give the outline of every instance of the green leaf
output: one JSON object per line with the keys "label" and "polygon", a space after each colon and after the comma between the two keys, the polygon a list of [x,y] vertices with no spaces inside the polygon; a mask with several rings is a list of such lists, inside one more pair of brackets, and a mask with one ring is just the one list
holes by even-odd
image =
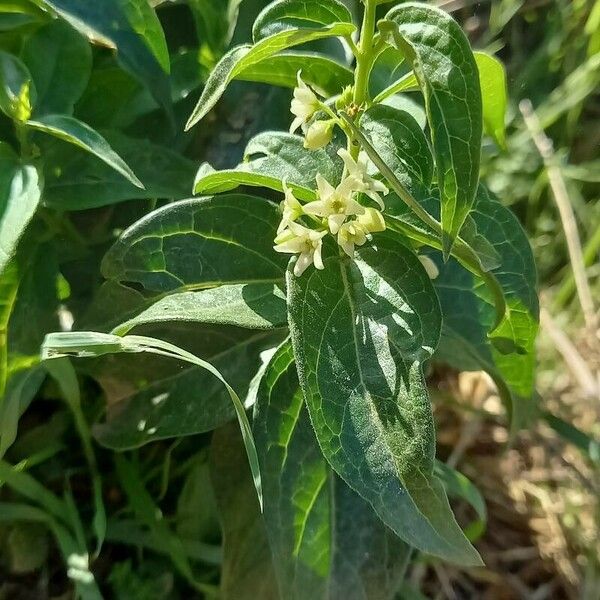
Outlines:
{"label": "green leaf", "polygon": [[163,547],[163,551],[170,559],[175,567],[188,582],[199,591],[203,591],[203,585],[196,582],[191,565],[180,538],[175,535],[169,526],[162,512],[154,502],[152,497],[146,488],[138,469],[120,454],[115,454],[115,462],[118,479],[137,520],[149,529],[152,538]]}
{"label": "green leaf", "polygon": [[[137,366],[149,382],[141,385],[140,389],[115,402],[111,402],[106,422],[97,423],[93,428],[94,435],[101,444],[112,449],[121,450],[138,447],[156,440],[204,433],[215,429],[236,417],[229,395],[219,381],[209,373],[192,365],[183,367],[173,364],[165,374],[146,362]],[[189,335],[202,341],[202,357],[215,366],[227,381],[243,396],[250,380],[260,365],[260,353],[276,344],[282,338],[271,333],[257,332],[250,334],[222,327],[218,329],[190,328]],[[125,379],[130,385],[135,379],[135,370],[131,368],[131,361],[124,358],[120,371],[113,367],[105,373],[101,367],[91,372],[99,382],[114,387],[118,379]]]}
{"label": "green leaf", "polygon": [[407,91],[418,90],[419,86],[418,81],[413,71],[407,73],[399,79],[380,92],[373,100],[375,104],[383,102],[396,94]]}
{"label": "green leaf", "polygon": [[297,84],[297,73],[301,71],[303,80],[319,93],[324,96],[332,96],[341,92],[343,88],[352,84],[353,75],[351,70],[328,57],[314,52],[285,52],[261,61],[245,69],[236,79],[246,81],[254,81],[293,89]]}
{"label": "green leaf", "polygon": [[146,0],[118,0],[118,4],[122,7],[130,24],[134,30],[143,40],[157,60],[165,73],[170,73],[170,65],[169,52],[163,29],[154,9]]}
{"label": "green leaf", "polygon": [[210,451],[210,472],[222,526],[223,554],[220,583],[220,597],[224,600],[280,600],[263,521],[248,469],[244,460],[244,451],[240,437],[231,423],[213,433]]}
{"label": "green leaf", "polygon": [[9,320],[15,303],[21,279],[21,275],[17,263],[12,261],[8,265],[0,275],[0,397],[4,397],[6,383],[8,376],[8,352],[7,343],[8,333],[7,329]]}
{"label": "green leaf", "polygon": [[167,322],[189,322],[231,325],[251,329],[267,330],[287,326],[287,317],[285,293],[276,284],[249,284],[227,285],[198,292],[186,292],[170,295],[160,300],[132,319],[118,326],[112,333],[123,335],[140,325]]}
{"label": "green leaf", "polygon": [[132,199],[163,198],[179,200],[190,196],[197,165],[171,149],[142,139],[133,138],[114,131],[106,131],[103,135],[112,148],[136,174],[146,188],[140,188],[123,177],[107,164],[86,153],[73,152],[71,146],[60,140],[48,138],[42,145],[45,161],[45,203],[59,210],[80,210],[109,205]]}
{"label": "green leaf", "polygon": [[102,483],[93,447],[90,430],[81,405],[81,394],[76,372],[69,360],[65,358],[46,362],[45,367],[49,374],[56,382],[72,414],[76,429],[81,441],[89,470],[92,483],[94,508],[93,527],[97,542],[97,553],[99,553],[105,539],[107,523],[106,514],[103,498]]}
{"label": "green leaf", "polygon": [[346,6],[337,0],[279,0],[269,4],[257,17],[253,26],[253,39],[255,43],[272,35],[291,29],[313,28],[317,25],[330,25],[338,23],[352,23],[352,15]]}
{"label": "green leaf", "polygon": [[17,121],[22,122],[26,121],[30,116],[35,104],[36,96],[36,92],[32,77],[27,68],[20,60],[11,54],[0,50],[0,109],[9,117]]}
{"label": "green leaf", "polygon": [[490,340],[487,335],[495,319],[493,305],[487,288],[481,286],[481,280],[462,268],[453,260],[444,265],[439,261],[440,274],[434,283],[441,301],[444,323],[442,338],[438,351],[439,359],[463,370],[486,370],[496,379],[504,380],[511,391],[514,419],[518,424],[520,414],[529,412],[534,387],[535,357],[535,340],[538,328],[538,305],[536,269],[531,249],[525,233],[515,216],[484,188],[480,187],[472,216],[480,234],[490,242],[501,259],[501,265],[492,271],[501,285],[508,306],[507,315]]}
{"label": "green leaf", "polygon": [[27,126],[31,128],[56,137],[77,146],[94,155],[122,175],[137,187],[144,189],[143,185],[130,168],[101,135],[86,124],[72,117],[65,115],[47,115],[26,122]]}
{"label": "green leaf", "polygon": [[122,337],[92,332],[65,332],[49,334],[46,338],[41,350],[42,360],[46,360],[64,357],[94,357],[117,353],[148,353],[171,358],[192,364],[210,373],[225,386],[236,412],[259,500],[262,507],[262,497],[260,471],[251,429],[243,404],[235,391],[216,368],[206,361],[174,345],[164,341],[144,336],[130,336]]}
{"label": "green leaf", "polygon": [[425,135],[416,120],[407,112],[383,105],[375,105],[367,110],[361,117],[360,126],[362,130],[382,159],[408,191],[417,199],[422,199],[429,195],[434,169],[433,158]]}
{"label": "green leaf", "polygon": [[18,267],[19,287],[8,325],[8,346],[12,354],[37,356],[45,334],[59,328],[57,291],[58,263],[55,249],[52,243],[37,243],[37,230],[26,235],[19,247],[15,260]]}
{"label": "green leaf", "polygon": [[216,3],[212,0],[189,0],[188,4],[193,14],[201,45],[210,49],[211,59],[222,55],[230,42],[237,22],[241,0],[226,0]]}
{"label": "green leaf", "polygon": [[171,104],[169,80],[167,76],[168,65],[164,40],[156,15],[152,15],[153,11],[145,0],[104,0],[100,3],[83,0],[40,0],[48,6],[94,43],[116,49],[118,59],[122,67],[145,84],[159,104],[170,111]]}
{"label": "green leaf", "polygon": [[424,95],[436,161],[438,185],[442,193],[442,209],[441,218],[444,253],[447,257],[473,204],[478,182],[482,131],[482,101],[477,66],[468,41],[458,24],[444,11],[424,4],[406,3],[391,10],[379,25],[383,32],[391,35],[394,42],[411,63],[415,74]]}
{"label": "green leaf", "polygon": [[283,180],[291,187],[299,199],[309,201],[316,199],[316,175],[319,173],[334,185],[341,179],[343,163],[335,154],[333,146],[311,152],[303,147],[303,137],[281,132],[264,132],[250,140],[245,150],[245,160],[233,170],[215,171],[206,165],[201,166],[193,189],[196,194],[219,193],[232,190],[241,185],[264,187],[283,192]]}
{"label": "green leaf", "polygon": [[334,474],[322,455],[313,431],[300,386],[290,342],[286,341],[272,358],[261,381],[254,417],[253,427],[263,478],[265,505],[265,521],[281,596],[287,599],[320,598],[392,599],[410,551],[379,519],[369,504],[354,492]]}
{"label": "green leaf", "polygon": [[312,41],[329,37],[342,36],[351,34],[355,29],[354,25],[347,23],[335,23],[324,27],[301,29],[296,28],[286,30],[261,40],[253,46],[247,45],[235,47],[223,57],[211,74],[206,84],[200,99],[188,121],[185,129],[188,130],[200,121],[213,108],[224,92],[230,82],[237,78],[246,69],[288,48]]}
{"label": "green leaf", "polygon": [[272,247],[280,215],[275,205],[260,198],[241,194],[231,194],[222,196],[188,200],[158,209],[128,229],[108,252],[103,262],[103,273],[106,278],[126,282],[135,282],[154,292],[209,288],[228,283],[277,283],[283,281],[287,258],[274,252]]}
{"label": "green leaf", "polygon": [[501,148],[506,149],[505,121],[507,102],[507,94],[506,73],[502,62],[495,57],[483,52],[475,51],[474,56],[478,68],[482,99],[483,121],[485,132],[492,137]]}
{"label": "green leaf", "polygon": [[0,144],[0,274],[4,270],[16,251],[17,245],[27,226],[34,215],[39,203],[41,194],[41,184],[37,170],[33,165],[21,163],[5,144]]}
{"label": "green leaf", "polygon": [[87,40],[66,23],[57,20],[49,23],[35,32],[25,41],[21,55],[22,59],[27,66],[34,81],[37,94],[35,113],[39,115],[55,113],[60,114],[72,114],[74,107],[86,88],[92,69],[92,52]]}
{"label": "green leaf", "polygon": [[439,303],[427,274],[417,257],[392,234],[378,234],[373,245],[359,249],[355,262],[339,256],[338,252],[325,252],[323,271],[313,270],[298,279],[288,270],[288,300],[290,328],[300,379],[313,426],[323,453],[336,472],[371,505],[384,523],[406,542],[422,551],[461,564],[480,564],[479,556],[463,535],[452,514],[443,487],[433,474],[435,447],[435,437],[431,406],[422,370],[423,364],[432,354],[438,342],[441,326]]}
{"label": "green leaf", "polygon": [[484,498],[479,490],[466,476],[445,464],[436,460],[435,468],[435,472],[444,485],[449,496],[467,502],[473,509],[477,515],[477,519],[469,524],[465,529],[465,533],[470,541],[475,541],[481,537],[485,531],[487,524],[487,510]]}
{"label": "green leaf", "polygon": [[0,459],[4,456],[6,452],[15,441],[17,436],[18,423],[21,415],[29,405],[39,390],[45,378],[45,371],[40,367],[20,371],[12,376],[9,380],[4,393],[0,400]]}

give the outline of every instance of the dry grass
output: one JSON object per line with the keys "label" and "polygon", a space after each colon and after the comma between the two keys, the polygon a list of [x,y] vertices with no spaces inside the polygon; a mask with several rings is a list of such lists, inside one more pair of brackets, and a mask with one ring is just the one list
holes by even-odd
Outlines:
{"label": "dry grass", "polygon": [[[600,476],[599,469],[578,449],[564,440],[541,420],[529,430],[522,432],[510,445],[500,402],[488,377],[480,373],[442,373],[438,383],[437,419],[440,454],[453,450],[450,460],[459,455],[458,468],[474,482],[485,497],[488,510],[488,527],[483,537],[476,544],[486,564],[485,568],[466,571],[440,565],[414,568],[409,578],[430,598],[499,600],[600,599]],[[537,384],[542,406],[588,433],[598,437],[600,422],[600,400],[582,390],[580,382],[567,366],[549,336],[543,331],[540,338],[541,367]],[[597,379],[600,368],[597,331],[591,335],[580,332],[572,337],[573,346]],[[459,516],[468,517],[468,507],[458,507]]]}

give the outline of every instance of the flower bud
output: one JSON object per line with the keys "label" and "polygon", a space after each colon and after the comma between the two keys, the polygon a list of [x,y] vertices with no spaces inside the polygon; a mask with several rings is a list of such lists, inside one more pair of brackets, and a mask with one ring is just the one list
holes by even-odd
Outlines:
{"label": "flower bud", "polygon": [[317,150],[322,148],[331,142],[333,134],[334,121],[330,120],[328,121],[316,121],[307,129],[304,145],[305,148],[311,150]]}
{"label": "flower bud", "polygon": [[371,233],[385,231],[386,225],[382,214],[379,210],[372,208],[365,208],[365,213],[358,216],[357,220],[366,232]]}
{"label": "flower bud", "polygon": [[337,99],[335,105],[337,110],[343,110],[351,104],[353,100],[354,88],[351,86],[346,86],[342,92],[342,93]]}

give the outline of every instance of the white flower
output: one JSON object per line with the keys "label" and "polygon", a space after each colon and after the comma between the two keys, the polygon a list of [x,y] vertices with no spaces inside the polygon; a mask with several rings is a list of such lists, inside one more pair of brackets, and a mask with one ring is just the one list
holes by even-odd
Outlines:
{"label": "white flower", "polygon": [[293,222],[303,214],[303,207],[294,195],[292,190],[288,187],[285,181],[283,183],[283,189],[285,196],[284,200],[282,201],[280,205],[283,215],[277,231],[278,234],[288,227],[291,222]]}
{"label": "white flower", "polygon": [[365,152],[360,153],[356,162],[345,148],[340,148],[337,153],[342,159],[348,172],[348,178],[352,178],[355,182],[355,191],[363,192],[378,204],[383,211],[385,207],[379,193],[386,195],[389,191],[387,187],[381,182],[368,175],[367,168],[368,158]]}
{"label": "white flower", "polygon": [[367,236],[365,231],[361,224],[357,221],[350,221],[345,223],[340,227],[337,238],[338,243],[340,246],[348,256],[353,257],[354,253],[355,245],[361,246],[367,241]]}
{"label": "white flower", "polygon": [[294,90],[294,97],[291,103],[291,112],[296,116],[290,128],[290,133],[294,133],[299,127],[305,125],[308,121],[315,113],[319,109],[320,103],[318,98],[311,88],[302,80],[300,70],[297,75],[298,86]]}
{"label": "white flower", "polygon": [[294,275],[298,277],[302,275],[307,268],[313,263],[316,268],[320,270],[324,269],[322,258],[322,239],[327,233],[327,231],[316,231],[305,227],[297,223],[290,222],[288,228],[278,235],[275,240],[274,250],[281,253],[300,254],[294,267]]}
{"label": "white flower", "polygon": [[436,264],[429,256],[423,255],[418,255],[419,260],[425,269],[429,278],[432,280],[436,279],[439,275],[439,270]]}
{"label": "white flower", "polygon": [[349,221],[345,223],[340,227],[337,238],[338,243],[349,257],[353,257],[355,246],[362,246],[366,241],[370,233],[384,231],[386,227],[382,214],[377,210],[373,208],[366,208],[364,213],[360,215],[353,221]]}
{"label": "white flower", "polygon": [[362,215],[366,209],[352,198],[354,180],[346,178],[335,189],[322,175],[318,174],[316,179],[317,183],[319,200],[304,205],[304,209],[305,213],[329,219],[328,224],[331,233],[335,235],[348,216],[353,215]]}
{"label": "white flower", "polygon": [[332,119],[328,121],[317,121],[310,125],[306,133],[304,144],[304,148],[311,150],[317,150],[324,147],[332,141],[334,123]]}

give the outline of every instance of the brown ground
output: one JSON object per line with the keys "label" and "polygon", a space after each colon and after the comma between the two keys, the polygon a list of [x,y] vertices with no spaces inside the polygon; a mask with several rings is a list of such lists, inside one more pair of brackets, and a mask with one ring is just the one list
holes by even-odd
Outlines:
{"label": "brown ground", "polygon": [[[425,567],[420,565],[413,568],[409,579],[430,598],[493,600],[600,599],[600,463],[593,464],[580,450],[565,442],[544,421],[518,435],[514,443],[509,444],[502,407],[488,376],[476,373],[454,374],[442,374],[436,406],[440,452],[453,452],[459,469],[473,481],[485,497],[488,511],[488,526],[484,535],[476,544],[486,564],[486,568],[464,571],[446,566]],[[580,378],[572,374],[548,333],[542,330],[540,342],[541,366],[537,382],[542,406],[599,439],[600,398],[583,391]],[[600,364],[598,334],[591,335],[577,334],[574,340],[575,349],[597,381]],[[458,509],[468,517],[466,506]]]}

